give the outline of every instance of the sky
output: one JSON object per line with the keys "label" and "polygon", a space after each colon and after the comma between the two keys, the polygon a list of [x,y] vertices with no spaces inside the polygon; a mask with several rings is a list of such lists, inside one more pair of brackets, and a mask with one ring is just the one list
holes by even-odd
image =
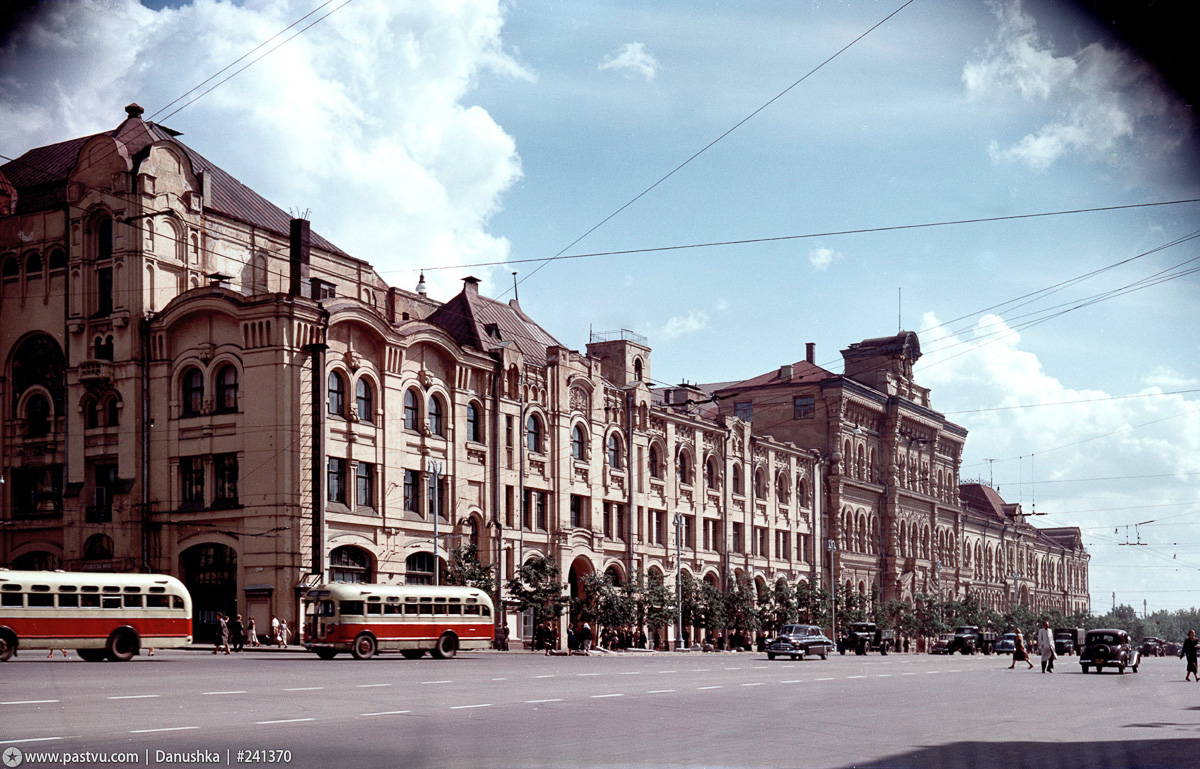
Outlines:
{"label": "sky", "polygon": [[[65,0],[7,12],[0,34],[0,154],[13,158],[29,148],[113,128],[133,100],[193,148],[286,210],[308,212],[315,230],[376,268],[389,283],[411,290],[424,270],[433,298],[449,299],[472,274],[494,298],[511,299],[516,279],[521,306],[569,348],[584,350],[591,333],[627,328],[649,339],[652,379],[665,384],[741,380],[804,358],[806,342],[816,343],[817,363],[840,373],[840,350],[863,339],[917,330],[924,354],[915,373],[937,409],[969,430],[961,478],[992,483],[1042,526],[1079,526],[1090,554],[1093,609],[1103,613],[1115,602],[1153,611],[1200,606],[1200,275],[1195,275],[1200,204],[1151,205],[1200,198],[1197,116],[1171,50],[1136,48],[1137,37],[1181,39],[1148,1],[1125,3],[1123,24],[1108,23],[1063,0],[788,2],[497,0],[442,2],[288,0],[161,2]],[[266,41],[271,41],[197,91],[188,91]]]}

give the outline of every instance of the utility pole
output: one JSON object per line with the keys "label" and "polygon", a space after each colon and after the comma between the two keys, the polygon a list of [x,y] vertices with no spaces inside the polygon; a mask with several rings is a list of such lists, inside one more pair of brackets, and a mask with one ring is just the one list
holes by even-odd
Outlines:
{"label": "utility pole", "polygon": [[677,511],[674,516],[674,520],[676,528],[676,563],[677,613],[677,623],[676,650],[682,640],[682,569],[681,550],[682,528],[684,520],[683,513]]}
{"label": "utility pole", "polygon": [[432,514],[434,527],[433,540],[435,561],[434,566],[434,586],[440,585],[440,546],[439,542],[440,494],[440,476],[442,468],[439,462],[430,460],[428,464],[428,470],[432,476],[432,481],[429,497],[429,503]]}

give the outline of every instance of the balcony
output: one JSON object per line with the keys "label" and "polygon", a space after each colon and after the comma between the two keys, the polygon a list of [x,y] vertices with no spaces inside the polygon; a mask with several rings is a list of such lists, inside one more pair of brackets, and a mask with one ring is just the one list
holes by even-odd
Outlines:
{"label": "balcony", "polygon": [[111,381],[112,377],[112,362],[104,360],[88,360],[82,362],[79,367],[79,377],[81,382],[104,382]]}

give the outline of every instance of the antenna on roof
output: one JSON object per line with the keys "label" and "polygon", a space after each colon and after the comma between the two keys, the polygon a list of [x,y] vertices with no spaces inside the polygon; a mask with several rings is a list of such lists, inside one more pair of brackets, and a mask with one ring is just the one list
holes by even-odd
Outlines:
{"label": "antenna on roof", "polygon": [[902,332],[903,329],[902,324],[902,287],[898,287],[898,333]]}
{"label": "antenna on roof", "polygon": [[512,272],[514,283],[514,301],[519,302],[518,287],[517,274],[517,270]]}

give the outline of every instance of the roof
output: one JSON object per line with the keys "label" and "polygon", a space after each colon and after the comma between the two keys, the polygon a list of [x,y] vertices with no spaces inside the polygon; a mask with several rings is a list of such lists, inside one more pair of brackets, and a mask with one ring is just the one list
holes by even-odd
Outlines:
{"label": "roof", "polygon": [[960,498],[965,507],[969,510],[1000,521],[1009,520],[1005,510],[1012,508],[992,487],[977,483],[962,483],[959,487]]}
{"label": "roof", "polygon": [[[66,204],[66,186],[71,173],[79,161],[79,153],[88,142],[99,136],[108,136],[117,141],[123,153],[133,158],[155,142],[172,142],[186,154],[195,172],[207,174],[209,195],[205,203],[206,211],[244,222],[273,232],[285,238],[289,237],[291,216],[177,139],[179,132],[140,118],[141,108],[131,105],[126,109],[130,116],[113,130],[32,149],[0,167],[0,178],[6,178],[17,191],[16,215],[61,207]],[[346,255],[341,249],[314,232],[311,245],[327,252]]]}
{"label": "roof", "polygon": [[738,391],[762,387],[804,384],[811,384],[830,379],[840,376],[807,361],[799,361],[791,365],[792,372],[790,377],[784,378],[782,367],[743,381],[723,383],[716,385],[700,385],[701,389],[712,387],[709,391],[718,393],[731,390]]}
{"label": "roof", "polygon": [[845,358],[857,358],[878,356],[905,355],[910,356],[913,363],[921,357],[920,345],[918,336],[915,332],[907,331],[900,331],[898,335],[868,339],[852,344],[846,349],[841,352]]}
{"label": "roof", "polygon": [[510,342],[518,348],[527,362],[542,366],[547,364],[549,348],[564,346],[524,313],[515,299],[506,304],[480,295],[478,291],[478,280],[472,277],[464,280],[464,288],[460,293],[442,305],[426,318],[428,322],[439,326],[451,334],[460,345],[488,352]]}

